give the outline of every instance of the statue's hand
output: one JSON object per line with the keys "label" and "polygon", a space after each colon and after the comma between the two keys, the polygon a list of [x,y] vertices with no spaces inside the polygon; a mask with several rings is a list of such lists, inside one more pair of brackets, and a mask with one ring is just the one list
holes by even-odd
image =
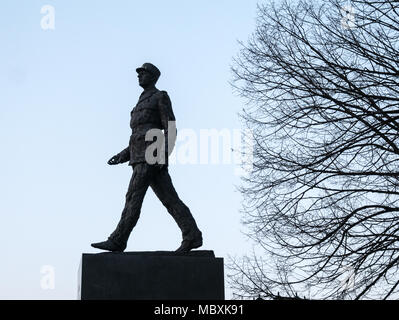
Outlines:
{"label": "statue's hand", "polygon": [[112,157],[108,162],[109,165],[116,165],[120,163],[121,163],[120,155],[116,155]]}

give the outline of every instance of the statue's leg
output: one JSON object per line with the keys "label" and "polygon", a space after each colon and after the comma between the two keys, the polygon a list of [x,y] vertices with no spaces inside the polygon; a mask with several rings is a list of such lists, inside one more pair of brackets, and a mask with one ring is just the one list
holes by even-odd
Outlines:
{"label": "statue's leg", "polygon": [[164,168],[154,175],[150,185],[156,195],[176,222],[182,232],[183,240],[192,241],[202,237],[201,233],[189,209],[178,196],[178,195],[172,183],[167,167]]}
{"label": "statue's leg", "polygon": [[110,235],[109,239],[110,239],[121,247],[126,247],[127,242],[131,232],[138,220],[140,215],[143,200],[150,183],[151,177],[153,171],[151,167],[144,163],[139,163],[134,166],[133,173],[131,178],[126,196],[126,202],[119,222],[114,232]]}

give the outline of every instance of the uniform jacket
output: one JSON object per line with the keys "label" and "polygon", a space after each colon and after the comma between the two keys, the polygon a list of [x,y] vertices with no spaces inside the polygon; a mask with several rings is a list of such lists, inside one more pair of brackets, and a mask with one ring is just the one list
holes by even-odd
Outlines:
{"label": "uniform jacket", "polygon": [[[175,117],[172,108],[170,99],[166,91],[161,91],[155,88],[152,89],[143,91],[136,105],[131,112],[130,126],[132,130],[128,147],[119,153],[119,154],[123,163],[129,161],[129,165],[134,165],[135,163],[146,162],[145,155],[146,150],[149,145],[153,144],[153,141],[145,141],[145,136],[148,130],[153,129],[163,129],[165,146],[165,164],[168,165],[168,155],[173,148],[173,145],[168,146],[168,135],[170,134],[168,131],[168,121],[175,121]],[[171,141],[174,143],[173,138]]]}

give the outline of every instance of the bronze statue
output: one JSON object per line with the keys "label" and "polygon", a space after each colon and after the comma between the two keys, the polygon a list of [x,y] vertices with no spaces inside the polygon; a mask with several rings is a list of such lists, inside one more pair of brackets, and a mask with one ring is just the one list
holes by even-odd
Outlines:
{"label": "bronze statue", "polygon": [[[155,85],[161,74],[158,68],[150,63],[144,63],[142,67],[137,68],[139,85],[144,89],[137,104],[132,110],[130,125],[132,132],[128,147],[110,159],[107,164],[114,165],[129,161],[129,165],[134,169],[127,192],[125,205],[119,222],[115,230],[106,241],[92,244],[92,247],[105,250],[121,252],[125,250],[129,236],[139,218],[143,200],[149,185],[181,229],[183,240],[176,252],[188,252],[192,249],[202,246],[202,235],[189,209],[180,199],[173,186],[168,170],[168,156],[173,148],[175,139],[170,137],[175,135],[177,131],[171,132],[169,124],[175,122],[175,118],[167,91],[158,90]],[[161,151],[157,149],[155,153],[148,153],[148,148],[154,142],[146,140],[146,135],[149,130],[160,130],[163,136],[162,142],[164,147]],[[149,161],[148,154],[155,156],[156,161]]]}

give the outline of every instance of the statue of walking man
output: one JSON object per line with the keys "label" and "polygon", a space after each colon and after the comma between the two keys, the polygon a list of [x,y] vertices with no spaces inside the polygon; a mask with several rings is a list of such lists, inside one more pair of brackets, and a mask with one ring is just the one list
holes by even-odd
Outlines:
{"label": "statue of walking man", "polygon": [[[143,200],[149,185],[182,231],[182,242],[176,252],[188,252],[192,249],[202,246],[202,235],[188,207],[182,202],[174,188],[168,170],[168,158],[174,146],[176,134],[175,118],[167,91],[159,91],[155,86],[161,74],[158,68],[150,63],[146,63],[137,69],[139,85],[144,89],[137,104],[132,110],[130,125],[132,132],[128,147],[110,159],[107,164],[114,165],[127,162],[134,169],[127,192],[125,205],[119,222],[116,228],[106,241],[92,244],[92,247],[104,250],[121,252],[125,250],[129,236],[139,218]],[[154,131],[158,141],[154,142],[148,138]]]}

